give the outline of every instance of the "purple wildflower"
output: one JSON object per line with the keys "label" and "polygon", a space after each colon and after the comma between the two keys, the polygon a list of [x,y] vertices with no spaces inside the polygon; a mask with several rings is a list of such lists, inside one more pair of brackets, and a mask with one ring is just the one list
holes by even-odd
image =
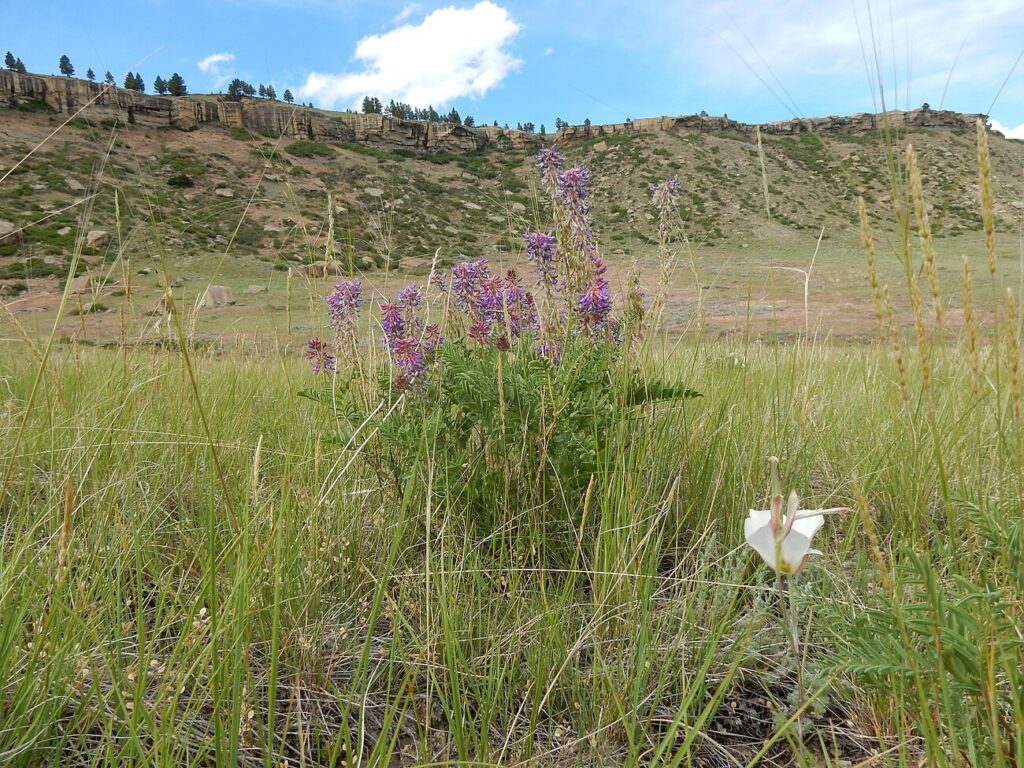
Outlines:
{"label": "purple wildflower", "polygon": [[333,291],[326,298],[330,323],[337,334],[345,330],[351,331],[353,327],[354,317],[362,302],[361,286],[358,278],[350,281],[344,281],[336,284]]}
{"label": "purple wildflower", "polygon": [[489,275],[488,263],[486,259],[479,259],[471,262],[464,262],[454,265],[451,270],[452,278],[452,291],[455,297],[456,304],[460,309],[467,310],[477,309],[481,282]]}
{"label": "purple wildflower", "polygon": [[386,302],[381,305],[381,324],[385,335],[390,346],[396,340],[405,336],[405,322],[402,315],[402,305],[391,302]]}
{"label": "purple wildflower", "polygon": [[618,324],[611,316],[612,304],[608,282],[604,275],[606,270],[603,264],[598,262],[595,276],[580,296],[578,300],[577,308],[581,329],[593,339],[605,337],[616,343],[620,342]]}
{"label": "purple wildflower", "polygon": [[568,207],[583,212],[587,212],[588,206],[586,201],[589,194],[589,170],[582,166],[574,166],[560,173],[558,177],[558,188],[563,200]]}
{"label": "purple wildflower", "polygon": [[557,266],[555,259],[556,238],[552,235],[539,232],[526,232],[523,237],[526,242],[526,257],[535,267],[539,275],[538,282],[547,289],[557,284]]}
{"label": "purple wildflower", "polygon": [[409,336],[396,340],[392,348],[394,364],[398,370],[398,377],[409,384],[410,388],[422,386],[425,382],[427,367],[424,348],[416,338]]}
{"label": "purple wildflower", "polygon": [[469,337],[480,344],[485,346],[489,343],[490,329],[489,324],[484,321],[477,321],[470,325],[467,332]]}
{"label": "purple wildflower", "polygon": [[427,323],[424,329],[422,344],[424,351],[428,353],[433,351],[443,344],[445,339],[441,332],[440,326],[435,323]]}
{"label": "purple wildflower", "polygon": [[553,196],[558,192],[558,179],[563,167],[563,158],[554,144],[549,147],[541,148],[536,156],[542,179],[542,183],[546,191]]}
{"label": "purple wildflower", "polygon": [[419,286],[415,285],[410,285],[399,292],[399,300],[405,309],[413,309],[417,308],[421,305],[423,297]]}
{"label": "purple wildflower", "polygon": [[336,362],[334,357],[329,351],[328,346],[318,338],[312,338],[308,340],[306,347],[306,356],[310,363],[311,370],[315,374],[322,372],[333,373],[336,369]]}

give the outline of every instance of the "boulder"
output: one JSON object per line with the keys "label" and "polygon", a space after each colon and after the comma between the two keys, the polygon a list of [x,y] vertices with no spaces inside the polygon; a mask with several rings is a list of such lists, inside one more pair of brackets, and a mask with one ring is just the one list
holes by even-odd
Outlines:
{"label": "boulder", "polygon": [[214,190],[214,193],[219,196],[227,198],[234,198],[235,194],[231,188],[227,187],[221,187]]}
{"label": "boulder", "polygon": [[249,295],[256,295],[265,294],[269,292],[268,286],[260,285],[249,285],[244,289],[244,294]]}
{"label": "boulder", "polygon": [[72,229],[68,226],[65,226],[58,229],[57,232],[58,235],[63,237],[71,233]]}
{"label": "boulder", "polygon": [[12,222],[5,220],[0,220],[0,245],[11,244],[20,242],[23,237],[21,230]]}
{"label": "boulder", "polygon": [[107,231],[101,230],[92,230],[87,233],[86,238],[86,246],[92,248],[102,248],[107,246],[111,241],[111,236]]}
{"label": "boulder", "polygon": [[93,281],[91,275],[86,274],[75,277],[71,280],[70,287],[70,292],[73,294],[84,294],[92,292],[93,288]]}
{"label": "boulder", "polygon": [[225,307],[236,303],[231,291],[228,287],[220,285],[210,285],[207,289],[201,301],[200,306],[207,307]]}

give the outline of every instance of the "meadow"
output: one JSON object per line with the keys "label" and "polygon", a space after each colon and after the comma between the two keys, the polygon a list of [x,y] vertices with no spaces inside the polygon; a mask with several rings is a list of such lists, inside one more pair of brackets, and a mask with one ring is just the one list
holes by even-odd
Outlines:
{"label": "meadow", "polygon": [[[196,345],[186,313],[169,312],[159,343],[99,349],[51,334],[25,334],[1,356],[0,762],[6,765],[148,765],[339,766],[343,765],[1024,766],[1024,530],[1019,297],[1001,276],[1008,254],[994,229],[985,135],[980,131],[977,252],[954,281],[940,275],[915,158],[898,147],[893,160],[894,218],[883,242],[864,217],[864,311],[874,342],[833,344],[810,333],[752,334],[659,333],[673,272],[686,267],[676,222],[679,189],[666,181],[653,189],[660,213],[655,284],[612,295],[590,224],[585,175],[543,156],[539,206],[550,209],[550,239],[526,240],[527,268],[516,278],[469,261],[364,298],[364,285],[346,278],[320,303],[321,333],[302,360],[291,347],[221,349]],[[745,542],[744,520],[794,489],[804,510],[830,508],[808,563],[777,575]],[[781,486],[769,483],[776,456]],[[73,305],[66,290],[57,318]]]}

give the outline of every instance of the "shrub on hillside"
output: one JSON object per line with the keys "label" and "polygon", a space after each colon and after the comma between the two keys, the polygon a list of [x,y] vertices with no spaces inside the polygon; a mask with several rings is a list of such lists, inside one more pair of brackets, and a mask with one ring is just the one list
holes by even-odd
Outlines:
{"label": "shrub on hillside", "polygon": [[330,157],[334,154],[332,149],[328,145],[306,140],[300,140],[291,143],[285,146],[285,151],[293,156],[302,158],[325,157]]}

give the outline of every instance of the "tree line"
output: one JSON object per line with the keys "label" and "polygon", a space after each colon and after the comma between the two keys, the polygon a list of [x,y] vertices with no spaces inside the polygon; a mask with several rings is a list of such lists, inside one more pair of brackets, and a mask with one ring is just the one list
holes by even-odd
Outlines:
{"label": "tree line", "polygon": [[[363,114],[382,114],[401,119],[450,124],[474,127],[477,123],[471,114],[463,118],[455,107],[445,114],[441,114],[431,105],[426,108],[414,107],[406,103],[392,99],[385,107],[378,97],[365,96],[361,107]],[[229,98],[239,100],[244,97],[256,97],[277,100],[277,93],[273,85],[259,84],[257,88],[242,79],[236,78],[229,83],[226,93]],[[160,95],[183,96],[188,94],[187,86],[182,76],[176,72],[166,79],[159,75],[152,82],[153,91]],[[123,88],[139,92],[146,92],[145,82],[139,73],[127,72],[123,82]],[[15,57],[11,51],[7,51],[4,63],[7,69],[24,74],[27,70],[21,59]],[[69,77],[75,76],[75,69],[68,55],[61,55],[58,64],[60,74]],[[532,133],[537,132],[534,122],[518,122],[516,130]],[[106,71],[103,82],[109,86],[117,85],[111,71]],[[294,103],[294,95],[287,88],[281,98],[288,104]],[[559,117],[555,119],[555,130],[571,125]],[[97,76],[90,67],[85,76],[88,81],[95,82]],[[542,124],[539,131],[541,135],[546,135],[546,127]],[[589,127],[591,122],[588,117],[583,124]],[[496,119],[492,126],[499,127]],[[509,129],[509,124],[505,123],[504,128]]]}

